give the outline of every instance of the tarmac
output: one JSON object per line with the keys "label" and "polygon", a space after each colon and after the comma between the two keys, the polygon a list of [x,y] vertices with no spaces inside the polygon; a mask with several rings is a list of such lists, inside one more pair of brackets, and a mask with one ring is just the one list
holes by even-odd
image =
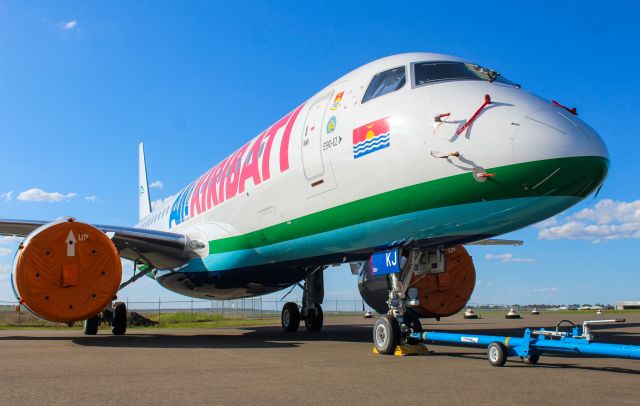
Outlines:
{"label": "tarmac", "polygon": [[[365,404],[369,405],[446,404],[539,404],[544,401],[559,404],[638,404],[640,395],[640,361],[608,358],[579,358],[543,355],[534,367],[512,357],[503,368],[490,367],[482,349],[430,346],[433,355],[405,357],[376,355],[372,353],[372,319],[346,316],[326,316],[323,332],[309,334],[302,326],[298,333],[284,333],[278,325],[217,329],[131,329],[126,336],[114,336],[105,328],[96,336],[83,336],[79,330],[0,330],[0,405],[150,404],[157,405],[226,404]],[[524,327],[553,327],[560,319],[573,317],[575,322],[587,319],[616,318],[606,314],[598,316],[590,312],[579,317],[548,313],[537,316],[526,315],[520,320],[505,320],[502,315],[491,315],[479,320],[464,320],[461,314],[437,322],[422,320],[426,330],[463,331],[496,335],[521,335]],[[594,330],[598,341],[640,345],[640,314],[630,314],[626,324],[601,326]]]}

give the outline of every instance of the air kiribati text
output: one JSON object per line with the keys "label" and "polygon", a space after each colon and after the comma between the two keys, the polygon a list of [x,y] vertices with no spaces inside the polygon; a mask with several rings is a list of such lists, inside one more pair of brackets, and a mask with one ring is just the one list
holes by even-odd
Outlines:
{"label": "air kiribati text", "polygon": [[172,227],[198,215],[245,191],[246,182],[250,180],[256,186],[270,179],[270,167],[272,148],[278,130],[284,127],[280,144],[279,159],[279,168],[281,173],[289,169],[289,142],[293,125],[304,104],[285,116],[257,137],[246,144],[181,191],[172,205],[169,224]]}

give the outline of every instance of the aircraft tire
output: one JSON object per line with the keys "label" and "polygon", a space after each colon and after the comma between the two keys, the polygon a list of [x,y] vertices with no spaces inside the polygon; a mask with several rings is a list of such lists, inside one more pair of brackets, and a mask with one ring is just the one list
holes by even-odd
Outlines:
{"label": "aircraft tire", "polygon": [[305,326],[308,332],[313,332],[320,331],[323,326],[323,313],[322,308],[320,304],[314,304],[315,311],[309,313],[305,319]]}
{"label": "aircraft tire", "polygon": [[281,323],[283,328],[285,332],[295,332],[298,330],[301,318],[300,312],[297,304],[293,302],[287,302],[283,307],[281,315]]}
{"label": "aircraft tire", "polygon": [[396,347],[399,343],[401,334],[399,325],[396,319],[392,316],[388,314],[384,314],[376,320],[373,330],[373,339],[376,350],[381,354],[390,355],[394,353]]}
{"label": "aircraft tire", "polygon": [[498,367],[502,367],[506,362],[507,356],[507,352],[506,348],[503,343],[497,342],[492,342],[488,347],[487,352],[487,356],[489,363],[493,366]]}
{"label": "aircraft tire", "polygon": [[83,326],[83,334],[86,335],[95,335],[97,334],[100,322],[99,315],[84,321]]}
{"label": "aircraft tire", "polygon": [[116,302],[114,306],[113,316],[112,331],[113,335],[124,335],[126,331],[127,325],[127,311],[126,304],[122,302]]}

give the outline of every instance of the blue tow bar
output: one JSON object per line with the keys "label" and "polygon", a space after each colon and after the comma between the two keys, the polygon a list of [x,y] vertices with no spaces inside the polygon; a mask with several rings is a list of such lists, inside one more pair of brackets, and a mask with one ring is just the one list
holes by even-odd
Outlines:
{"label": "blue tow bar", "polygon": [[[626,321],[623,319],[607,320],[585,321],[582,326],[577,326],[566,319],[556,325],[556,330],[534,329],[525,328],[524,337],[512,337],[435,332],[411,333],[411,338],[426,344],[484,348],[488,348],[488,354],[489,362],[494,366],[503,366],[509,356],[518,356],[523,358],[525,362],[533,364],[537,363],[539,356],[545,353],[568,354],[590,356],[600,356],[633,359],[640,359],[640,346],[601,343],[593,341],[593,336],[590,331],[590,326],[594,324],[607,324]],[[560,331],[560,326],[564,323],[568,323],[572,326],[570,331]]]}

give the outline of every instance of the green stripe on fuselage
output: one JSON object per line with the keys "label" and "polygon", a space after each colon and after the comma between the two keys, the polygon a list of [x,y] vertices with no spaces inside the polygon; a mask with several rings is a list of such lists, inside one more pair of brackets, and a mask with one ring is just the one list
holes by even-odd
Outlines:
{"label": "green stripe on fuselage", "polygon": [[388,217],[431,209],[464,204],[506,199],[548,196],[573,196],[584,198],[594,190],[604,179],[608,170],[609,160],[602,157],[570,157],[529,162],[487,169],[487,171],[496,175],[483,182],[476,181],[472,172],[435,180],[390,191],[338,206],[242,235],[211,241],[209,245],[211,254],[256,248]]}

